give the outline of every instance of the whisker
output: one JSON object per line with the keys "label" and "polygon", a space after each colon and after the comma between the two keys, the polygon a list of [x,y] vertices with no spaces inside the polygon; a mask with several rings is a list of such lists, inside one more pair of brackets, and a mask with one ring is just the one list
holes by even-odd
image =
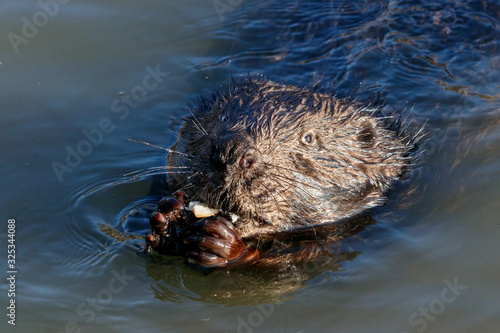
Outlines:
{"label": "whisker", "polygon": [[126,138],[126,140],[133,142],[142,144],[156,148],[167,152],[172,153],[178,154],[187,158],[192,158],[196,157],[196,156],[189,154],[184,153],[174,150],[156,145],[155,145],[139,139],[134,139]]}
{"label": "whisker", "polygon": [[116,154],[112,156],[102,159],[104,161],[110,160],[110,159],[122,157],[131,155],[140,154],[159,154],[163,152],[156,150],[149,150],[147,151],[139,151],[124,153],[120,154]]}
{"label": "whisker", "polygon": [[[280,204],[279,203],[275,196],[275,192],[271,191],[265,184],[262,184],[265,189],[266,189],[268,194],[272,197],[272,199],[275,203],[276,207],[280,213],[284,213],[281,210]],[[280,193],[282,192],[277,192],[277,194],[281,196],[281,197],[286,203],[286,198]],[[262,204],[261,207],[262,209]]]}
{"label": "whisker", "polygon": [[162,170],[169,171],[169,170],[182,169],[189,169],[189,167],[181,166],[178,167],[174,166],[161,166],[157,167],[154,167],[137,170],[123,175],[124,176],[128,177],[129,176],[133,176],[137,174],[152,172],[154,172]]}
{"label": "whisker", "polygon": [[280,175],[276,174],[273,175],[273,176],[285,182],[286,184],[290,186],[290,188],[298,189],[297,183],[302,185],[304,186],[300,189],[300,193],[305,194],[304,197],[313,201],[316,206],[319,206],[321,203],[318,198],[308,191],[307,187],[309,186],[309,188],[317,190],[321,188],[315,187],[307,183],[300,182],[294,179]]}
{"label": "whisker", "polygon": [[177,174],[181,174],[188,173],[188,172],[179,171],[181,172],[164,171],[145,171],[147,172],[137,174],[132,176],[128,176],[128,179],[132,181],[135,180],[143,179],[143,178],[152,176],[161,175]]}
{"label": "whisker", "polygon": [[200,132],[206,136],[208,136],[208,132],[205,129],[201,123],[197,118],[195,114],[192,112],[191,108],[187,107],[188,110],[192,116],[192,120],[193,124]]}

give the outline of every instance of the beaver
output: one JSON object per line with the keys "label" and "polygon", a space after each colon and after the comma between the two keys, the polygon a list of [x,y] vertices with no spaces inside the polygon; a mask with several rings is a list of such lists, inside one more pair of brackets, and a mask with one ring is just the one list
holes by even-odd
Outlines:
{"label": "beaver", "polygon": [[[190,262],[200,266],[217,267],[238,263],[252,263],[280,252],[264,248],[264,240],[295,238],[303,230],[310,230],[317,239],[319,227],[328,226],[325,238],[339,240],[339,225],[361,215],[371,208],[384,203],[387,191],[413,163],[416,135],[408,133],[397,119],[385,116],[376,108],[296,86],[247,78],[215,92],[211,98],[201,98],[197,106],[185,120],[168,157],[168,181],[171,188],[178,190],[173,196],[162,199],[150,219],[152,231],[146,238],[149,247],[163,254],[180,254],[188,257]],[[186,201],[198,201],[218,210],[217,215],[198,220],[185,207]]]}

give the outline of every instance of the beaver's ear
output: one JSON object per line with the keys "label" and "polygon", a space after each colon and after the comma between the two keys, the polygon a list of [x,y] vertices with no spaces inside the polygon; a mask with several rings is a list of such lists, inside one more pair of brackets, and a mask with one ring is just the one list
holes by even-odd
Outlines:
{"label": "beaver's ear", "polygon": [[359,126],[360,128],[355,138],[359,141],[362,148],[371,148],[375,145],[377,137],[376,128],[376,124],[373,124],[371,120],[367,119],[364,119]]}

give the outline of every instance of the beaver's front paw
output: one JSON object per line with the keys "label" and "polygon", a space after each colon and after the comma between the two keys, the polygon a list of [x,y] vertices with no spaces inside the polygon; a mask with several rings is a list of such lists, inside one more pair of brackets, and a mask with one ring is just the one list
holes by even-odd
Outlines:
{"label": "beaver's front paw", "polygon": [[172,197],[165,197],[161,199],[158,205],[158,210],[154,212],[150,215],[150,224],[152,232],[146,235],[146,241],[148,246],[160,254],[175,255],[179,255],[183,253],[183,240],[186,230],[188,217],[184,208],[185,200],[185,194],[180,191],[174,193]]}
{"label": "beaver's front paw", "polygon": [[218,215],[211,217],[205,218],[193,224],[188,231],[188,236],[183,240],[187,247],[187,255],[189,262],[199,266],[210,267],[223,267],[234,264],[239,264],[248,263],[257,260],[259,256],[259,251],[254,248],[247,247],[237,232],[232,223],[222,216]]}

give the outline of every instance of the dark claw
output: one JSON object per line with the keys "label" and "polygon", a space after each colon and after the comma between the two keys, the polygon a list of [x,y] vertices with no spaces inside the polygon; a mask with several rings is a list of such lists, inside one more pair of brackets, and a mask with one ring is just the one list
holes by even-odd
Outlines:
{"label": "dark claw", "polygon": [[165,217],[164,215],[158,212],[153,212],[150,216],[149,220],[152,231],[165,236],[168,234],[169,222]]}
{"label": "dark claw", "polygon": [[175,198],[171,197],[164,197],[159,201],[157,210],[162,213],[167,213],[171,212],[175,210],[182,210],[183,206],[182,202]]}
{"label": "dark claw", "polygon": [[232,241],[236,241],[238,237],[233,225],[228,221],[224,218],[220,216],[215,216],[217,217],[206,218],[193,224],[189,231],[189,233],[201,232],[205,234],[214,235],[220,238],[227,239]]}
{"label": "dark claw", "polygon": [[[195,253],[208,253],[221,259],[216,265],[225,265],[230,261],[236,260],[246,253],[247,248],[243,241],[235,229],[231,222],[222,216],[216,216],[203,219],[193,224],[188,231],[188,236],[184,239],[184,243],[191,249],[191,256]],[[198,260],[201,266],[207,260]],[[212,265],[213,260],[208,263]]]}
{"label": "dark claw", "polygon": [[156,211],[157,212],[153,212],[150,216],[150,224],[152,227],[155,226],[160,226],[168,223],[167,219],[164,216],[164,215]]}
{"label": "dark claw", "polygon": [[190,263],[208,268],[212,268],[221,267],[227,265],[227,260],[224,259],[213,254],[204,252],[188,252],[187,254],[188,260]]}
{"label": "dark claw", "polygon": [[154,248],[158,246],[160,241],[160,237],[159,236],[155,234],[150,233],[146,235],[146,239],[147,245],[152,247]]}
{"label": "dark claw", "polygon": [[223,258],[231,257],[232,248],[231,250],[232,243],[228,242],[227,240],[221,239],[214,237],[198,235],[192,235],[187,237],[183,242],[187,245],[194,245],[203,251],[209,252]]}

